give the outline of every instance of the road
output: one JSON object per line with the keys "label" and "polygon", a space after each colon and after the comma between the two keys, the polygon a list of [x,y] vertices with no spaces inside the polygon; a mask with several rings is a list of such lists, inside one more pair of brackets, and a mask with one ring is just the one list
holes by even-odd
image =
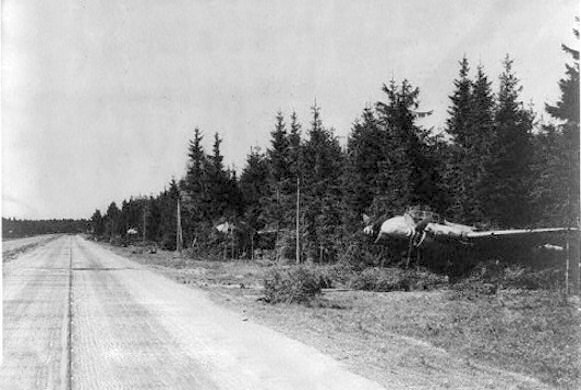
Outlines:
{"label": "road", "polygon": [[59,236],[58,234],[46,234],[42,235],[20,238],[7,240],[7,241],[2,240],[2,252],[3,256],[10,255],[14,253],[46,243],[51,240]]}
{"label": "road", "polygon": [[63,236],[31,251],[4,265],[4,353],[0,376],[0,389],[381,389],[379,385],[347,371],[338,362],[310,347],[295,341],[213,304],[203,292],[180,285],[81,237]]}

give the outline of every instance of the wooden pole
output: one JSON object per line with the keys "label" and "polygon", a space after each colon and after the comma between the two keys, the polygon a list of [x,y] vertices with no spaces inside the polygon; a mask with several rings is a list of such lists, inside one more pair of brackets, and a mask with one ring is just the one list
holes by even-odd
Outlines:
{"label": "wooden pole", "polygon": [[182,242],[183,244],[182,237],[181,215],[181,213],[180,200],[178,196],[177,203],[177,216],[176,237],[176,249],[180,254],[182,250]]}
{"label": "wooden pole", "polygon": [[296,182],[297,187],[296,194],[296,237],[295,241],[296,247],[296,251],[295,255],[297,264],[300,264],[300,183],[299,178],[297,175]]}
{"label": "wooden pole", "polygon": [[232,229],[230,233],[230,237],[231,255],[231,259],[234,259],[234,233]]}
{"label": "wooden pole", "polygon": [[580,256],[580,252],[579,232],[577,231],[570,232],[568,241],[569,251],[570,262],[569,266],[571,271],[570,281],[572,293],[575,294],[580,294],[580,279],[579,281],[580,273],[579,264]]}
{"label": "wooden pole", "polygon": [[280,220],[279,189],[279,184],[277,184],[276,192],[277,216],[276,228],[275,243],[275,258],[277,262],[279,259],[279,238]]}
{"label": "wooden pole", "polygon": [[254,230],[251,235],[251,260],[254,261]]}
{"label": "wooden pole", "polygon": [[144,204],[143,213],[143,241],[145,244],[146,238],[146,208]]}

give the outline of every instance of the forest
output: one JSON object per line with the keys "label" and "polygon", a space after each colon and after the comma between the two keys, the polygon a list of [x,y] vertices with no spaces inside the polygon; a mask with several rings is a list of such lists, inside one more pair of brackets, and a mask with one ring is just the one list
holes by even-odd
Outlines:
{"label": "forest", "polygon": [[[403,212],[410,205],[423,205],[451,220],[491,228],[516,228],[542,226],[579,226],[579,51],[562,44],[566,57],[565,74],[558,82],[561,97],[555,102],[547,102],[540,113],[521,99],[522,86],[509,56],[505,56],[496,91],[483,65],[474,67],[467,57],[459,61],[443,131],[435,132],[418,125],[420,89],[408,80],[392,80],[382,85],[383,99],[364,108],[350,130],[346,145],[340,143],[334,129],[325,123],[322,108],[314,104],[309,118],[303,121],[294,113],[275,113],[268,149],[252,148],[241,172],[226,168],[221,150],[222,137],[214,133],[212,150],[203,150],[202,141],[209,133],[196,128],[189,143],[187,170],[182,178],[170,180],[164,191],[154,196],[136,196],[117,204],[113,201],[105,211],[96,210],[91,218],[92,231],[97,237],[120,243],[135,241],[153,242],[170,251],[183,244],[192,254],[250,258],[257,251],[273,251],[275,258],[317,262],[335,262],[365,250],[366,239],[362,234],[362,213],[377,218]],[[300,245],[297,254],[297,232]]]}
{"label": "forest", "polygon": [[57,219],[35,220],[31,220],[11,218],[2,218],[2,239],[18,238],[46,234],[64,233],[68,234],[87,233],[91,227],[90,221],[83,219],[79,220],[71,219]]}

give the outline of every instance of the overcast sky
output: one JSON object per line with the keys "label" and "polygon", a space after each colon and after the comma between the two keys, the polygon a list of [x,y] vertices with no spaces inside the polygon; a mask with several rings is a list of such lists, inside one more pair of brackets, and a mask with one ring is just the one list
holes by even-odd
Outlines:
{"label": "overcast sky", "polygon": [[227,163],[241,169],[251,145],[266,146],[278,109],[287,115],[294,109],[305,124],[309,121],[309,109],[315,98],[322,109],[323,121],[341,136],[347,135],[352,123],[365,105],[382,99],[381,83],[406,78],[421,89],[421,108],[435,113],[421,124],[438,128],[443,125],[453,81],[458,71],[457,61],[466,54],[474,68],[480,62],[495,83],[505,54],[510,53],[523,86],[523,100],[532,100],[540,113],[544,103],[559,98],[557,83],[568,59],[560,49],[561,42],[573,43],[571,30],[578,12],[576,0],[520,1],[299,1],[85,0],[4,0],[2,14],[2,215],[31,218],[89,217],[96,208],[103,210],[113,200],[118,202],[133,195],[158,193],[172,177],[182,177],[186,164],[187,142],[196,126],[204,132],[207,149],[216,130],[224,137],[223,150]]}

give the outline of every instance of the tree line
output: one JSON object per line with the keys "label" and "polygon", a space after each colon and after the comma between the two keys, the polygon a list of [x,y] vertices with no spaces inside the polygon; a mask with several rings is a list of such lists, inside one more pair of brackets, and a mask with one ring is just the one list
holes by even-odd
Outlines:
{"label": "tree line", "polygon": [[420,90],[409,81],[391,81],[382,85],[383,99],[364,108],[352,126],[345,147],[341,145],[334,129],[324,123],[321,108],[315,102],[307,123],[301,122],[294,111],[287,117],[281,112],[276,113],[268,149],[252,148],[240,173],[226,167],[221,150],[222,137],[215,133],[211,152],[203,148],[204,133],[196,127],[188,148],[188,166],[184,176],[178,180],[172,179],[166,189],[156,196],[138,197],[123,201],[120,207],[113,202],[103,215],[98,209],[91,218],[94,233],[99,236],[126,238],[131,227],[142,240],[154,241],[171,250],[176,249],[177,203],[179,198],[184,244],[196,251],[211,251],[225,242],[214,227],[229,221],[238,255],[249,255],[251,250],[269,245],[276,247],[278,256],[294,258],[298,201],[300,255],[303,260],[334,261],[347,253],[350,245],[361,241],[362,213],[377,218],[403,212],[409,205],[424,205],[452,220],[497,228],[545,226],[577,226],[579,222],[579,52],[563,44],[563,49],[571,58],[559,83],[560,97],[556,103],[546,103],[544,111],[550,120],[545,121],[521,99],[522,87],[509,56],[504,59],[497,90],[493,90],[492,84],[482,64],[472,68],[468,58],[462,58],[449,102],[448,115],[444,128],[436,132],[418,125]]}
{"label": "tree line", "polygon": [[67,233],[65,234],[87,233],[91,227],[90,221],[83,219],[78,220],[72,219],[57,219],[35,220],[31,220],[11,218],[2,218],[2,236],[4,239],[9,238],[17,238],[44,234]]}

